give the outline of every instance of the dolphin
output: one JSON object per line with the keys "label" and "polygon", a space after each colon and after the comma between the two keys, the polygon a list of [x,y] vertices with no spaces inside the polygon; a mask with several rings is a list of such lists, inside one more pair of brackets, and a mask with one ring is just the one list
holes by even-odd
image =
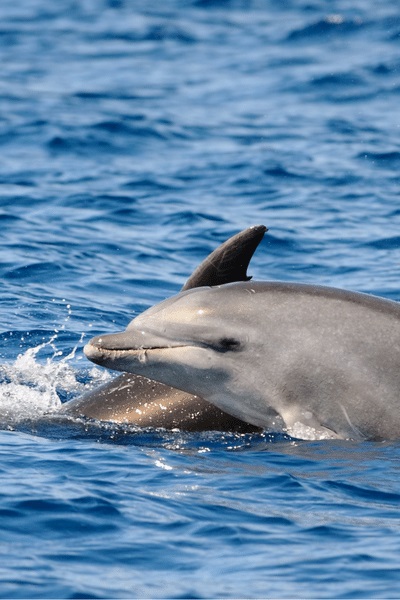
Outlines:
{"label": "dolphin", "polygon": [[220,409],[242,421],[267,430],[279,422],[289,434],[299,424],[312,428],[322,436],[343,439],[393,440],[400,437],[400,303],[366,294],[315,285],[289,282],[241,282],[190,289],[160,303],[133,319],[124,332],[94,337],[84,348],[84,352],[91,361],[108,368],[142,375],[200,396]]}
{"label": "dolphin", "polygon": [[[106,421],[134,424],[141,427],[152,427],[170,429],[178,428],[190,431],[217,430],[224,431],[247,432],[258,431],[257,427],[244,422],[221,410],[201,397],[145,377],[140,374],[123,373],[111,381],[79,397],[65,403],[58,413],[69,415],[75,417],[83,417]],[[254,252],[267,230],[262,224],[244,230],[231,237],[210,254],[195,270],[183,286],[182,291],[201,286],[214,286],[236,281],[248,281],[252,278],[247,275],[247,269]]]}

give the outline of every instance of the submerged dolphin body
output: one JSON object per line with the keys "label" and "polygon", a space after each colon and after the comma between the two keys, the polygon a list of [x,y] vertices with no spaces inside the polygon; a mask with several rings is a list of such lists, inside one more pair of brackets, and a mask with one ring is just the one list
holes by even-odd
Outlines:
{"label": "submerged dolphin body", "polygon": [[[83,395],[64,404],[59,413],[74,416],[81,416],[100,420],[133,424],[143,427],[162,427],[168,429],[178,428],[190,431],[215,430],[245,432],[256,431],[258,428],[224,412],[200,397],[139,375],[124,373],[113,380]],[[206,258],[192,274],[182,289],[186,290],[201,286],[214,286],[236,281],[248,281],[247,268],[253,254],[264,235],[266,227],[259,225],[247,229],[235,235],[220,246]]]}
{"label": "submerged dolphin body", "polygon": [[89,359],[108,368],[140,374],[170,385],[174,384],[192,394],[197,394],[239,419],[262,428],[269,428],[274,417],[281,420],[289,432],[299,423],[313,428],[318,432],[342,439],[361,439],[386,440],[400,438],[400,303],[364,294],[313,285],[278,282],[239,282],[216,287],[189,290],[156,305],[135,318],[123,333],[95,337],[83,349]]}

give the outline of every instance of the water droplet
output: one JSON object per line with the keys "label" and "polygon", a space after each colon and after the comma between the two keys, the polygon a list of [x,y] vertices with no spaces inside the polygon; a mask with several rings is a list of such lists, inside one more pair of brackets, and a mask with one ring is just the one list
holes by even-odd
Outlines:
{"label": "water droplet", "polygon": [[146,350],[139,350],[138,355],[138,359],[140,363],[145,364],[147,360],[147,355]]}

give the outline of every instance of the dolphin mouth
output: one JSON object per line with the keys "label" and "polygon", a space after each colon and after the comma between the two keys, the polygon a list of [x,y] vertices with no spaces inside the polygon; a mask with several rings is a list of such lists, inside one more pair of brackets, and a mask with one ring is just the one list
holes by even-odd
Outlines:
{"label": "dolphin mouth", "polygon": [[88,342],[83,349],[85,356],[91,360],[102,357],[107,358],[119,358],[138,355],[145,352],[150,351],[174,349],[187,347],[189,346],[183,344],[179,345],[149,346],[145,346],[138,348],[128,348],[124,349],[116,348],[107,348],[98,346]]}
{"label": "dolphin mouth", "polygon": [[155,336],[149,336],[140,331],[138,331],[132,340],[132,331],[130,331],[128,336],[125,331],[121,333],[98,336],[92,339],[84,346],[83,350],[86,357],[93,362],[101,365],[107,363],[125,359],[132,359],[136,358],[140,362],[146,362],[148,352],[158,351],[185,347],[188,345],[179,341],[175,343]]}

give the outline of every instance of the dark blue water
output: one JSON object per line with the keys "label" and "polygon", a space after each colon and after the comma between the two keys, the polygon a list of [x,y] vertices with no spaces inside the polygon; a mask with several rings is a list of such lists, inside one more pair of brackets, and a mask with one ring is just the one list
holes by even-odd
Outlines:
{"label": "dark blue water", "polygon": [[292,0],[176,0],[149,2],[142,0],[2,0],[0,7],[0,145],[0,278],[1,282],[0,453],[0,597],[5,598],[180,598],[185,597],[384,598],[400,596],[400,444],[287,439],[278,435],[191,434],[133,430],[111,425],[21,425],[21,419],[42,414],[111,376],[84,359],[81,346],[91,335],[123,329],[136,313],[178,291],[195,266],[224,239],[253,223],[265,223],[271,230],[255,257],[250,271],[256,277],[328,284],[400,299],[400,11],[396,2]]}

